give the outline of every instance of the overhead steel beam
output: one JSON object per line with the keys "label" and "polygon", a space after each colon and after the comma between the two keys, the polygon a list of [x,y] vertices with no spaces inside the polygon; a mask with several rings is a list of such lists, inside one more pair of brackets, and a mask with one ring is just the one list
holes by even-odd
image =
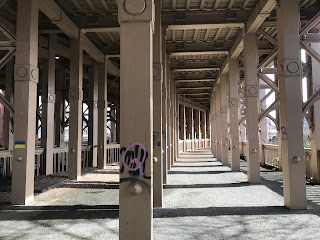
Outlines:
{"label": "overhead steel beam", "polygon": [[80,30],[84,33],[93,33],[100,32],[98,33],[107,32],[120,32],[120,27],[112,27],[114,28],[110,27],[112,28],[84,28]]}
{"label": "overhead steel beam", "polygon": [[184,94],[180,93],[180,95],[184,96],[182,95],[187,96],[196,96],[207,95],[211,95],[211,93],[182,93]]}
{"label": "overhead steel beam", "polygon": [[176,83],[184,83],[199,82],[213,82],[216,80],[214,79],[178,79],[180,80],[175,80]]}
{"label": "overhead steel beam", "polygon": [[[253,33],[257,31],[260,27],[267,17],[269,17],[273,9],[276,5],[276,0],[262,0],[257,3],[257,4],[249,19],[246,23],[246,27],[239,33],[237,38],[230,52],[230,58],[236,58],[239,56],[243,49],[243,37],[245,33]],[[228,72],[229,68],[229,61],[230,60],[226,59],[221,69],[221,74],[225,74]],[[218,82],[220,81],[220,77],[219,76]]]}
{"label": "overhead steel beam", "polygon": [[271,91],[267,92],[269,93],[265,95],[260,101],[261,105],[265,100],[266,102],[266,98],[267,99],[272,95],[274,91],[271,89]]}
{"label": "overhead steel beam", "polygon": [[170,56],[174,57],[176,56],[180,56],[197,55],[227,55],[230,53],[227,51],[204,51],[202,52],[174,52],[170,53]]}
{"label": "overhead steel beam", "polygon": [[179,88],[178,86],[178,90],[200,90],[211,89],[214,87],[210,86],[212,87],[181,87]]}
{"label": "overhead steel beam", "polygon": [[239,27],[237,28],[242,28],[244,27],[244,23],[216,23],[214,24],[197,24],[179,25],[168,25],[167,30],[184,30],[207,29],[226,28],[235,27],[233,28]]}
{"label": "overhead steel beam", "polygon": [[254,33],[259,29],[261,25],[270,15],[272,11],[276,5],[277,0],[260,0],[257,4],[253,11],[253,12],[250,17],[246,24],[246,32],[249,33]]}
{"label": "overhead steel beam", "polygon": [[53,0],[43,0],[39,2],[39,7],[42,12],[57,26],[67,35],[72,39],[80,39],[83,48],[92,58],[98,62],[105,62],[108,69],[108,73],[116,76],[120,76],[120,70],[109,60],[105,56],[80,30],[71,20],[60,8]]}
{"label": "overhead steel beam", "polygon": [[305,116],[307,112],[315,103],[316,102],[320,100],[320,89],[318,89],[303,105],[302,112],[303,114],[301,115]]}
{"label": "overhead steel beam", "polygon": [[175,72],[188,72],[192,71],[190,72],[203,71],[218,71],[221,69],[219,68],[197,68],[193,69],[171,69]]}

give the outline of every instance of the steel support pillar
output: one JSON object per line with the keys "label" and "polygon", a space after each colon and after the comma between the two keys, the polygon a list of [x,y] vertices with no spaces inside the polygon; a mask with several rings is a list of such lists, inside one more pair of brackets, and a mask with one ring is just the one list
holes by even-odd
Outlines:
{"label": "steel support pillar", "polygon": [[90,146],[91,144],[91,148],[89,154],[89,161],[91,162],[92,166],[93,167],[97,167],[97,157],[98,135],[98,110],[97,106],[98,102],[98,64],[95,62],[93,66],[89,68],[89,97],[88,95],[89,100],[88,105],[89,109],[88,130],[88,140]]}
{"label": "steel support pillar", "polygon": [[186,106],[184,105],[182,105],[182,117],[181,128],[182,132],[183,146],[183,152],[186,152],[187,150],[187,145],[186,140],[187,142],[187,137],[186,120]]}
{"label": "steel support pillar", "polygon": [[15,68],[14,80],[15,80],[14,102],[15,110],[14,120],[15,126],[14,144],[12,164],[12,204],[25,205],[33,201],[34,193],[34,175],[35,153],[36,111],[37,101],[38,65],[38,14],[39,16],[38,0],[18,0],[17,5],[17,40]]}
{"label": "steel support pillar", "polygon": [[225,73],[220,76],[221,94],[221,105],[220,109],[221,115],[221,156],[222,164],[226,166],[228,166],[229,162],[229,144],[228,123],[228,118],[227,120],[228,112],[228,90],[229,86],[228,81],[228,77]]}
{"label": "steel support pillar", "polygon": [[231,159],[231,171],[240,171],[240,160],[239,155],[240,157],[239,146],[239,106],[240,102],[238,90],[238,83],[240,79],[240,74],[237,59],[230,59],[229,62],[229,96],[230,118],[230,137],[231,143],[230,141]]}
{"label": "steel support pillar", "polygon": [[194,113],[194,109],[192,108],[190,109],[190,113],[191,117],[190,115],[191,121],[190,120],[191,124],[191,133],[192,147],[192,151],[196,150],[195,149],[195,128]]}
{"label": "steel support pillar", "polygon": [[244,36],[244,55],[245,71],[244,69],[246,88],[245,96],[246,112],[246,124],[248,136],[247,139],[248,154],[247,158],[248,174],[248,179],[249,183],[260,183],[260,173],[259,150],[259,132],[258,122],[259,94],[259,84],[257,74],[257,59],[258,53],[257,42],[255,33],[251,33]]}
{"label": "steel support pillar", "polygon": [[168,102],[167,98],[168,94],[167,85],[167,74],[166,74],[168,66],[166,59],[166,55],[165,34],[165,28],[163,28],[162,31],[162,52],[163,74],[162,95],[162,131],[161,135],[162,139],[163,163],[163,184],[167,184],[168,161],[169,160],[168,141]]}
{"label": "steel support pillar", "polygon": [[171,166],[174,164],[175,158],[175,134],[175,115],[176,117],[175,110],[175,97],[174,84],[173,73],[171,70],[170,75],[170,92],[171,102],[170,100],[171,106],[171,112],[170,116],[171,130]]}
{"label": "steel support pillar", "polygon": [[153,105],[152,103],[153,91],[152,83],[153,79],[153,58],[152,60],[153,44],[154,2],[151,0],[146,0],[142,5],[140,1],[119,0],[118,3],[118,17],[120,25],[121,47],[121,66],[120,70],[121,78],[120,92],[121,116],[121,153],[119,207],[119,239],[153,239],[153,183],[152,179],[153,161],[153,145],[152,141],[153,129]]}
{"label": "steel support pillar", "polygon": [[221,88],[221,83],[216,85],[215,94],[215,101],[216,109],[215,107],[216,113],[216,136],[217,144],[216,157],[218,161],[222,161],[222,146],[221,148],[222,143],[221,139],[222,135],[221,126]]}
{"label": "steel support pillar", "polygon": [[106,167],[106,142],[107,114],[107,109],[108,105],[107,98],[107,68],[105,63],[99,63],[98,66],[98,121],[98,140],[97,167],[100,169],[105,169]]}
{"label": "steel support pillar", "polygon": [[176,145],[176,149],[175,153],[176,152],[175,160],[176,162],[179,156],[179,120],[180,116],[179,105],[179,96],[178,91],[176,87],[176,85],[174,82],[175,86],[176,100],[175,105],[176,103],[176,140],[175,138]]}
{"label": "steel support pillar", "polygon": [[[314,126],[311,133],[311,152],[312,150],[311,157],[311,174],[314,183],[319,184],[320,182],[320,154],[319,156],[320,150],[320,103],[319,101],[314,104],[312,112],[313,112],[313,122]],[[315,92],[320,88],[320,64],[313,57],[312,60],[312,93],[311,95]],[[313,50],[314,50],[320,54],[320,43],[312,43],[311,46]]]}
{"label": "steel support pillar", "polygon": [[82,117],[83,93],[82,89],[83,81],[83,50],[81,47],[80,40],[78,39],[76,40],[71,40],[71,49],[72,55],[70,61],[70,78],[69,99],[70,103],[69,124],[69,151],[68,158],[69,162],[68,169],[68,175],[69,179],[74,180],[79,180],[81,176],[81,154],[82,132]]}
{"label": "steel support pillar", "polygon": [[[111,139],[109,140],[113,143],[116,143],[116,125],[115,121],[111,120],[113,121],[110,121],[111,135]],[[110,113],[112,118],[115,119],[116,119],[115,108],[113,108],[115,107],[111,108]]]}
{"label": "steel support pillar", "polygon": [[215,90],[212,94],[210,101],[210,105],[211,119],[210,118],[211,124],[211,150],[215,158],[217,158],[217,146],[216,129],[216,104],[215,97],[216,99],[216,94]]}
{"label": "steel support pillar", "polygon": [[279,75],[280,99],[281,131],[282,145],[281,153],[283,172],[283,181],[284,203],[286,207],[293,209],[306,209],[306,191],[305,168],[303,137],[302,104],[302,83],[301,79],[302,75],[302,70],[299,33],[300,25],[300,9],[298,0],[280,0],[277,12],[278,34],[278,69],[280,69]]}
{"label": "steel support pillar", "polygon": [[171,77],[170,66],[170,61],[169,55],[167,55],[166,64],[166,72],[167,96],[167,106],[168,104],[167,113],[167,120],[168,124],[167,126],[168,130],[167,135],[168,141],[167,139],[168,145],[168,149],[167,147],[168,153],[167,151],[168,157],[168,162],[167,164],[168,170],[171,170],[171,163],[173,158],[172,149],[172,110],[171,87],[170,81]]}
{"label": "steel support pillar", "polygon": [[66,88],[65,85],[66,85],[65,76],[65,67],[61,64],[57,64],[56,81],[56,90],[55,111],[55,143],[58,147],[62,147],[65,146],[64,128],[65,128],[64,124],[65,120],[65,96],[64,92]]}
{"label": "steel support pillar", "polygon": [[163,81],[162,64],[162,40],[161,17],[161,2],[156,0],[155,5],[155,19],[153,41],[153,187],[154,207],[162,207],[163,195],[163,157],[162,150],[163,146],[161,134],[162,132],[162,85]]}
{"label": "steel support pillar", "polygon": [[[12,117],[9,110],[5,108],[4,115],[3,136],[3,147],[9,150],[13,150],[13,127],[11,123],[11,117]],[[13,103],[13,83],[14,75],[13,77],[14,71],[14,63],[13,59],[7,63],[6,68],[5,90],[5,99],[11,103]]]}
{"label": "steel support pillar", "polygon": [[48,60],[46,68],[47,68],[46,75],[42,80],[42,85],[43,89],[42,96],[42,111],[41,132],[42,136],[41,143],[41,147],[45,148],[46,170],[46,175],[52,174],[54,169],[53,162],[53,153],[55,134],[54,120],[55,118],[55,101],[56,97],[55,90],[55,80],[56,66],[55,51],[56,47],[57,35],[55,34],[49,34],[49,49]]}
{"label": "steel support pillar", "polygon": [[[266,144],[268,144],[267,123],[267,119],[265,116],[260,122],[259,130],[260,140],[260,152],[259,150],[260,158],[259,156],[260,161],[260,165],[263,166],[265,162],[264,157],[263,145]],[[260,89],[260,95],[259,99],[261,100],[266,94],[266,90],[264,89]],[[265,110],[267,108],[266,101],[264,101],[260,104],[260,108],[263,110]],[[260,80],[260,84],[262,81],[263,80]]]}

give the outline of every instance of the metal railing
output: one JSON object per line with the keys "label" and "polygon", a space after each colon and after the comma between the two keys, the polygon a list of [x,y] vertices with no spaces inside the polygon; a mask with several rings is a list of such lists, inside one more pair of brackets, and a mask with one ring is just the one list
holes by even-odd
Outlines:
{"label": "metal railing", "polygon": [[119,163],[120,161],[120,144],[107,144],[106,149],[106,163],[109,164]]}
{"label": "metal railing", "polygon": [[[68,147],[55,147],[53,150],[53,173],[57,173],[69,170],[68,169]],[[5,150],[0,152],[0,178],[5,179],[12,176],[12,163],[13,151]],[[35,148],[35,155],[34,176],[46,175],[46,169],[45,148]],[[81,163],[82,168],[88,167],[92,165],[89,161],[89,152],[92,146],[81,146],[81,155],[82,165]]]}
{"label": "metal railing", "polygon": [[[268,166],[274,167],[278,169],[281,169],[281,160],[279,156],[279,154],[278,145],[268,144],[263,144],[262,148],[263,154],[262,152],[262,156],[264,159],[264,164]],[[306,171],[306,177],[310,179],[310,178],[314,177],[312,175],[311,162],[312,152],[310,148],[304,148],[304,152]],[[245,156],[247,156],[248,152],[247,147],[247,143],[243,141],[240,145],[241,149],[241,153]]]}

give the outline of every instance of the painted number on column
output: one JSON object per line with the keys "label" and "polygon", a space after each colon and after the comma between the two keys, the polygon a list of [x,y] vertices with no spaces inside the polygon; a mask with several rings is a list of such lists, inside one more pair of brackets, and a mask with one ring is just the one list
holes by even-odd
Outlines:
{"label": "painted number on column", "polygon": [[282,126],[281,129],[281,137],[282,135],[281,139],[283,140],[287,140],[287,131],[286,127]]}

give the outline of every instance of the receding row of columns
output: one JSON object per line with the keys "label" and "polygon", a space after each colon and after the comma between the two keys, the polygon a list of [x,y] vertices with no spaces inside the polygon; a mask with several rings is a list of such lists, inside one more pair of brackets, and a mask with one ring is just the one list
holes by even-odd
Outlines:
{"label": "receding row of columns", "polygon": [[[240,102],[238,86],[240,79],[237,59],[229,58],[229,71],[220,75],[219,82],[216,83],[211,100],[211,119],[212,151],[218,160],[224,165],[228,165],[228,143],[230,139],[231,167],[233,171],[239,171],[240,167],[239,150],[239,139],[246,135],[247,147],[247,155],[248,179],[249,183],[260,183],[260,165],[259,156],[260,146],[266,138],[266,129],[259,130],[260,115],[259,79],[257,75],[258,57],[256,33],[245,33],[243,38],[244,56],[244,75],[245,87],[244,91],[245,105],[245,129],[241,126],[241,136],[239,122]],[[280,112],[279,141],[282,164],[284,191],[284,203],[288,208],[297,209],[306,208],[306,193],[305,164],[303,144],[302,85],[302,70],[299,33],[299,5],[298,1],[281,0],[277,9],[278,33],[278,74],[280,94]],[[312,162],[315,172],[319,170],[317,134],[312,129],[312,140],[314,160]],[[317,70],[313,70],[314,86],[318,86]],[[314,120],[317,120],[317,115],[314,115]],[[229,103],[227,108],[227,98],[229,99]],[[319,105],[314,105],[315,110]],[[228,134],[228,123],[230,132]]]}
{"label": "receding row of columns", "polygon": [[[37,97],[37,88],[39,76],[38,61],[38,20],[39,6],[37,0],[27,0],[18,2],[17,17],[17,45],[14,70],[7,65],[8,78],[10,71],[14,72],[14,104],[15,108],[14,121],[15,132],[14,136],[13,157],[12,188],[12,204],[27,204],[33,200],[34,192],[34,168]],[[46,174],[53,174],[53,145],[61,146],[64,140],[63,130],[64,126],[60,123],[64,121],[65,106],[63,92],[65,85],[65,74],[63,68],[56,63],[56,46],[57,38],[56,34],[49,34],[49,40],[48,61],[42,69],[42,101],[43,105],[42,114],[42,147],[45,147],[46,169]],[[81,176],[81,158],[83,99],[83,49],[79,38],[71,40],[70,79],[70,84],[68,96],[70,105],[69,122],[69,143],[68,166],[68,177],[73,180],[79,180]],[[90,113],[89,124],[89,143],[92,147],[91,156],[93,164],[103,169],[106,164],[106,121],[107,99],[107,71],[105,62],[95,63],[89,73],[90,77],[89,104]],[[10,99],[10,83],[8,82],[6,90]]]}

